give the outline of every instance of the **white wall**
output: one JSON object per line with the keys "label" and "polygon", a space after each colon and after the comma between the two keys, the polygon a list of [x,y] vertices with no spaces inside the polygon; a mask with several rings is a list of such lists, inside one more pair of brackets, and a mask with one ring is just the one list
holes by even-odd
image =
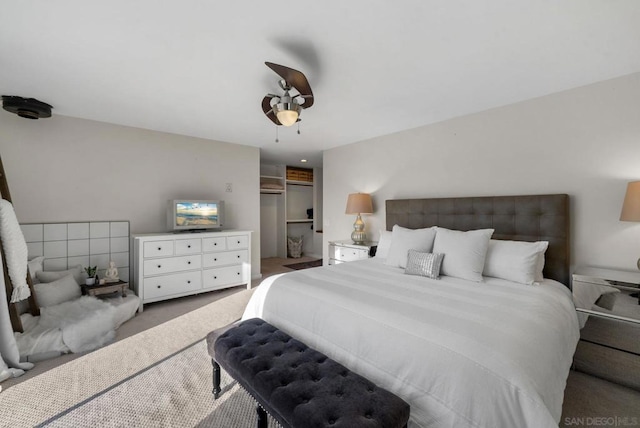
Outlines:
{"label": "white wall", "polygon": [[571,195],[573,266],[592,265],[634,270],[640,253],[640,223],[619,222],[619,217],[627,182],[640,179],[640,72],[632,75],[523,102],[326,151],[324,157],[324,254],[327,260],[327,240],[350,238],[354,216],[344,215],[347,194],[355,192],[367,192],[373,194],[375,215],[363,216],[370,237],[377,239],[379,229],[385,229],[385,199],[404,198],[566,193]]}
{"label": "white wall", "polygon": [[[132,233],[163,232],[167,230],[166,211],[167,200],[180,198],[225,199],[226,228],[253,230],[252,257],[252,276],[258,276],[260,271],[260,243],[259,148],[175,135],[55,115],[55,109],[53,118],[33,121],[0,110],[0,150],[17,216],[21,223],[90,220],[130,220]],[[225,183],[232,183],[232,193],[225,192]]]}

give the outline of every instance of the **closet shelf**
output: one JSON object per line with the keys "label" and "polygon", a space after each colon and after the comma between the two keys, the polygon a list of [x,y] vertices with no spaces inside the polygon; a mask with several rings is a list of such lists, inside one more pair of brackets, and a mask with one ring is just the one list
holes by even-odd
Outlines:
{"label": "closet shelf", "polygon": [[286,220],[288,224],[289,223],[312,223],[313,221],[313,219],[294,219],[292,220]]}
{"label": "closet shelf", "polygon": [[304,181],[288,180],[287,179],[286,184],[291,185],[309,186],[313,186],[313,182]]}

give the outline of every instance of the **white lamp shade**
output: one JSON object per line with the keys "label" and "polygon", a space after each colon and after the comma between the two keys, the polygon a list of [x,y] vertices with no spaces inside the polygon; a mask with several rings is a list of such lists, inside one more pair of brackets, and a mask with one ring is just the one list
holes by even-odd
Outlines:
{"label": "white lamp shade", "polygon": [[370,194],[359,193],[354,193],[350,195],[349,193],[345,214],[373,214],[372,201]]}
{"label": "white lamp shade", "polygon": [[291,126],[297,122],[299,115],[297,111],[293,110],[282,110],[278,111],[276,115],[278,120],[282,125],[287,126]]}
{"label": "white lamp shade", "polygon": [[629,182],[627,187],[626,194],[624,200],[620,218],[621,221],[627,221],[640,222],[640,181],[636,181],[632,182]]}

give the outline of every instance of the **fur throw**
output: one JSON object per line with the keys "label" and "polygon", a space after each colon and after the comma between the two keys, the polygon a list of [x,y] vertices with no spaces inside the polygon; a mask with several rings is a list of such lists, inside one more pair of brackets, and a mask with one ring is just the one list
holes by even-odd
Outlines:
{"label": "fur throw", "polygon": [[53,328],[58,328],[62,329],[63,341],[73,353],[93,350],[105,345],[115,338],[115,320],[116,308],[112,305],[92,296],[82,296],[82,297],[53,306],[41,308],[41,313],[39,323],[40,327]]}

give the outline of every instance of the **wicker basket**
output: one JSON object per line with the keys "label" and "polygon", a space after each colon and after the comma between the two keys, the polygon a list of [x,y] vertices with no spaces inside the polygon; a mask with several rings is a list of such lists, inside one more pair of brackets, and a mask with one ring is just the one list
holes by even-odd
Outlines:
{"label": "wicker basket", "polygon": [[295,258],[300,258],[302,255],[303,240],[303,236],[295,237],[289,236],[287,237],[288,249],[288,257]]}
{"label": "wicker basket", "polygon": [[286,176],[287,180],[309,182],[313,182],[313,170],[311,169],[291,167],[287,167]]}

